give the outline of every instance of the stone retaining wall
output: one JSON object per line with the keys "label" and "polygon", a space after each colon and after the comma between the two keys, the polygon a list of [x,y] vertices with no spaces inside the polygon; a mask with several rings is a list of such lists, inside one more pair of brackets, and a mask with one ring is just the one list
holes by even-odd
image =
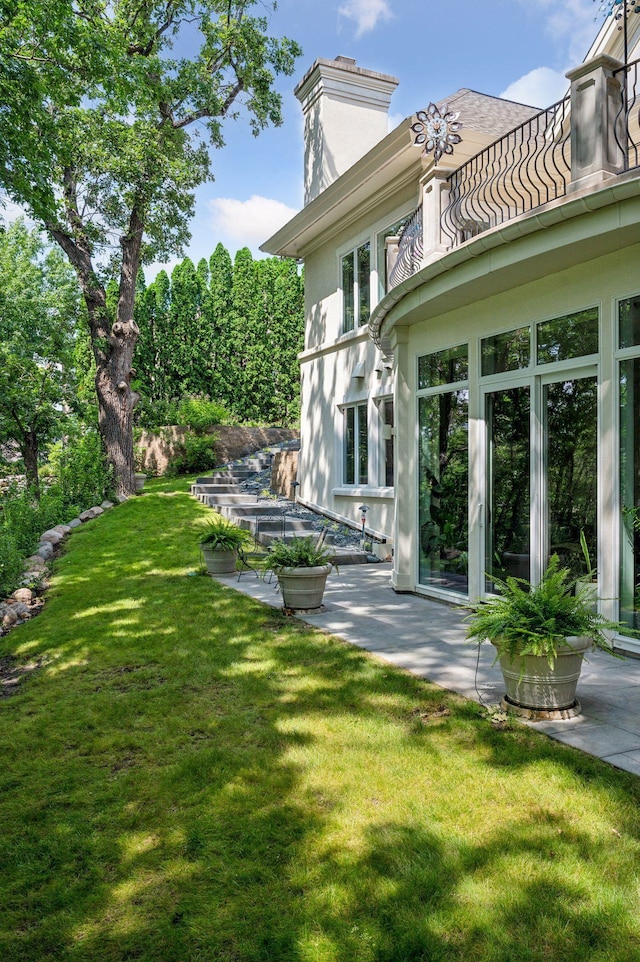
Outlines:
{"label": "stone retaining wall", "polygon": [[[299,438],[299,430],[273,427],[265,428],[219,425],[210,427],[207,433],[214,434],[218,439],[215,446],[216,456],[220,465],[236,460],[268,446]],[[170,426],[154,432],[144,431],[135,444],[142,454],[138,462],[139,470],[151,475],[161,475],[165,473],[172,457],[179,453],[180,443],[187,429],[180,426]]]}
{"label": "stone retaining wall", "polygon": [[294,491],[290,484],[297,479],[298,459],[298,451],[282,451],[275,454],[272,462],[271,481],[271,490],[294,501]]}

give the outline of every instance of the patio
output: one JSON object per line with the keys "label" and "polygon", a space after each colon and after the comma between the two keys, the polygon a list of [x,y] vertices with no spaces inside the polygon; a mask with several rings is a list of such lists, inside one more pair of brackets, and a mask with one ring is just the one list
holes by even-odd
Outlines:
{"label": "patio", "polygon": [[[473,700],[489,705],[498,703],[504,691],[499,666],[493,664],[493,648],[471,646],[465,640],[464,611],[420,596],[395,593],[390,585],[391,564],[382,563],[378,565],[345,565],[329,576],[322,611],[301,615],[303,621],[371,652],[387,661]],[[524,722],[559,741],[602,759],[619,768],[640,775],[640,661],[632,658],[617,659],[595,650],[585,662],[578,688],[583,713],[571,720]],[[270,584],[245,572],[238,582],[237,575],[219,576],[218,581],[277,609],[282,603],[274,580]]]}

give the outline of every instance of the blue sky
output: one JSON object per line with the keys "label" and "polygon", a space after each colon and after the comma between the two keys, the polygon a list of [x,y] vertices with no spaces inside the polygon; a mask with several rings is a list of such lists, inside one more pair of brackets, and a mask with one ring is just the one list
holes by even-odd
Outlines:
{"label": "blue sky", "polygon": [[219,240],[233,253],[246,245],[259,257],[259,245],[301,207],[303,190],[302,112],[292,90],[318,56],[331,59],[340,54],[355,58],[359,66],[396,76],[400,81],[389,110],[395,125],[405,117],[464,86],[544,108],[562,96],[567,88],[564,72],[582,61],[603,19],[594,0],[363,0],[279,0],[278,9],[271,18],[271,33],[295,38],[304,49],[293,77],[277,80],[284,102],[284,125],[253,138],[244,119],[227,128],[226,148],[213,154],[214,181],[199,189],[188,254],[195,260],[209,256]]}
{"label": "blue sky", "polygon": [[[197,190],[196,213],[191,224],[192,240],[185,251],[195,262],[210,255],[219,241],[233,254],[246,245],[259,257],[259,246],[301,207],[303,192],[302,115],[292,89],[318,57],[332,59],[339,55],[355,58],[359,66],[396,76],[400,81],[390,107],[392,125],[463,86],[541,107],[554,103],[567,89],[564,71],[582,62],[601,25],[600,0],[370,0],[279,0],[277,10],[270,15],[270,34],[295,38],[304,50],[292,77],[278,77],[277,86],[283,97],[284,125],[253,138],[246,116],[227,124],[225,147],[212,153],[212,170],[216,179]],[[149,281],[162,266],[170,272],[180,257],[165,265],[154,265],[146,271]],[[267,13],[268,3],[258,0],[255,13]],[[10,220],[19,212],[10,204],[3,214]]]}

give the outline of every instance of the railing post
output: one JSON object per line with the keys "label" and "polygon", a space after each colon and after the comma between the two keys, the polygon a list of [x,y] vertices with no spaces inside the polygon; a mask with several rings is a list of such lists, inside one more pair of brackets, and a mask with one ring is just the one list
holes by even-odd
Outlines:
{"label": "railing post", "polygon": [[399,243],[400,239],[399,234],[385,237],[385,250],[386,278],[385,291],[389,291],[389,280],[398,260],[399,250]]}
{"label": "railing post", "polygon": [[[571,83],[571,182],[568,189],[572,191],[594,186],[624,171],[625,160],[622,148],[622,91],[620,82],[614,73],[624,65],[605,53],[570,71],[566,75]],[[616,138],[616,124],[618,124],[618,135]]]}
{"label": "railing post", "polygon": [[423,175],[420,182],[423,212],[423,252],[422,267],[426,266],[441,257],[447,248],[442,235],[441,223],[443,211],[447,208],[449,201],[449,189],[448,178],[452,171],[448,169],[434,167]]}

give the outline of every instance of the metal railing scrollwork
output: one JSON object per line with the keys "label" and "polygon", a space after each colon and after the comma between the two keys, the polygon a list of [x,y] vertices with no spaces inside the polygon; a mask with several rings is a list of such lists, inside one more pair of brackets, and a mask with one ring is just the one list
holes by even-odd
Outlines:
{"label": "metal railing scrollwork", "polygon": [[395,287],[420,269],[423,256],[423,211],[421,205],[414,212],[400,234],[398,254],[396,262],[390,273],[388,281],[388,289]]}
{"label": "metal railing scrollwork", "polygon": [[441,228],[444,242],[450,249],[481,233],[551,201],[565,196],[571,176],[570,142],[571,138],[570,111],[570,96],[542,111],[486,148],[453,173],[449,179],[449,202],[442,216]]}
{"label": "metal railing scrollwork", "polygon": [[625,169],[632,169],[640,166],[640,114],[637,109],[639,93],[638,89],[640,60],[637,60],[614,72],[614,76],[620,80],[622,91],[620,112],[616,118],[615,125],[616,142],[623,153],[625,160]]}

